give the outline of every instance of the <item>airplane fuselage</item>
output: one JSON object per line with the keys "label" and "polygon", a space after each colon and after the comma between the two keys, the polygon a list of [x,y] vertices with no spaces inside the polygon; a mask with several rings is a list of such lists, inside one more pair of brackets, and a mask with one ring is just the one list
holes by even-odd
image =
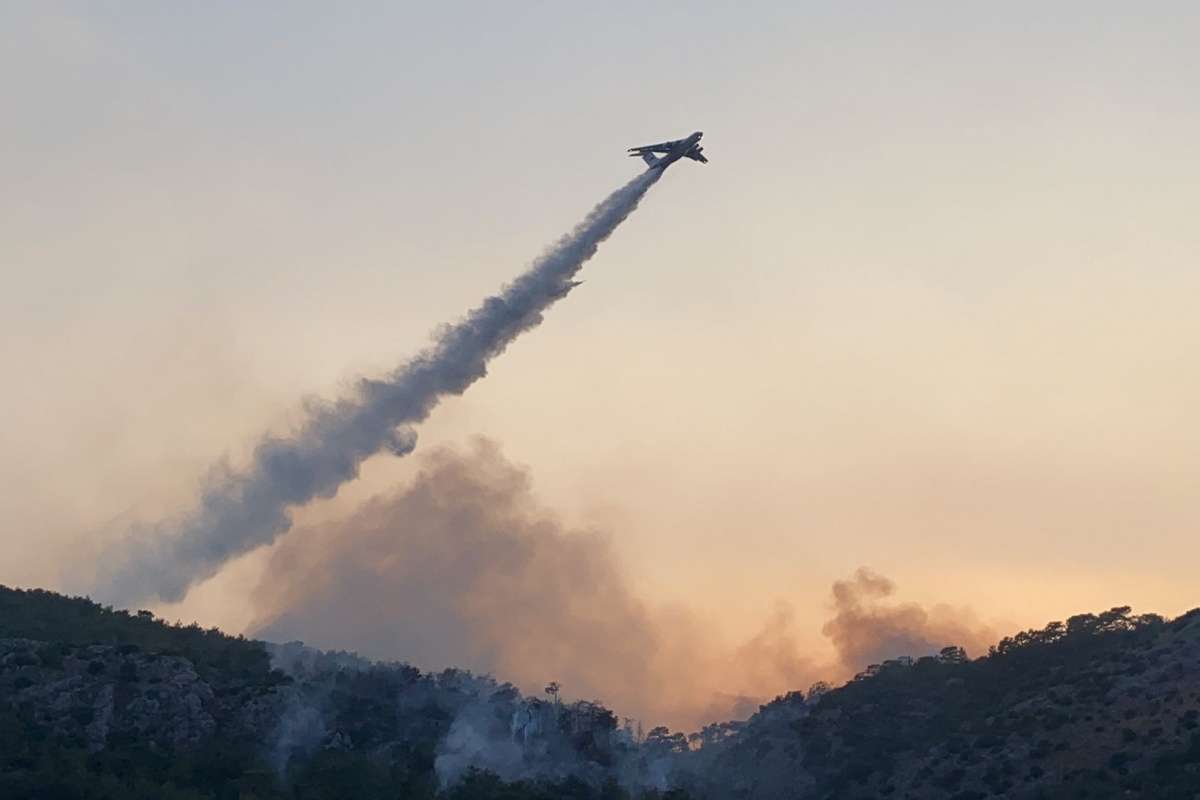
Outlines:
{"label": "airplane fuselage", "polygon": [[663,170],[686,155],[690,149],[698,143],[704,134],[698,130],[686,138],[679,141],[677,145],[667,154],[660,158],[651,168]]}
{"label": "airplane fuselage", "polygon": [[664,170],[672,164],[682,158],[687,157],[702,163],[707,163],[707,159],[702,153],[703,148],[699,147],[699,142],[703,135],[703,131],[697,131],[689,136],[682,139],[629,148],[629,155],[642,158],[650,169]]}

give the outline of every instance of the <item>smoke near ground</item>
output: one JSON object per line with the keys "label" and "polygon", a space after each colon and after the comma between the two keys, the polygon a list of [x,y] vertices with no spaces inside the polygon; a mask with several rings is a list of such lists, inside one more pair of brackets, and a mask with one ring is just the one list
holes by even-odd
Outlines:
{"label": "smoke near ground", "polygon": [[841,665],[847,672],[855,672],[870,664],[900,655],[919,655],[933,653],[950,644],[962,647],[972,656],[980,655],[999,637],[988,628],[979,624],[969,612],[944,605],[936,605],[928,609],[914,603],[890,604],[886,602],[896,591],[890,579],[860,567],[850,579],[835,581],[832,591],[835,614],[822,628],[834,645]]}
{"label": "smoke near ground", "polygon": [[570,529],[534,501],[529,474],[505,460],[495,444],[480,439],[471,452],[443,449],[424,455],[422,469],[411,484],[368,502],[345,521],[294,531],[276,546],[254,599],[263,617],[252,634],[274,641],[301,640],[318,647],[354,650],[368,657],[405,660],[426,669],[456,666],[491,673],[536,694],[550,680],[560,681],[569,696],[600,701],[620,714],[688,730],[719,719],[744,718],[776,694],[853,674],[873,659],[935,651],[948,644],[975,645],[981,635],[966,622],[954,623],[951,611],[927,612],[915,605],[887,605],[891,583],[866,571],[834,586],[836,614],[825,630],[838,650],[835,665],[812,660],[801,651],[794,612],[781,604],[754,636],[736,646],[721,642],[699,616],[684,609],[662,610],[647,605],[634,591],[606,537],[595,531]]}
{"label": "smoke near ground", "polygon": [[[572,696],[600,700],[612,707],[679,724],[727,713],[742,689],[736,675],[766,671],[779,686],[803,672],[803,662],[777,658],[753,664],[761,653],[778,650],[779,633],[768,628],[742,652],[714,653],[707,643],[712,637],[691,614],[651,609],[634,594],[606,537],[594,531],[569,529],[535,502],[527,473],[504,459],[495,445],[481,439],[469,454],[444,448],[423,456],[423,468],[411,485],[367,503],[347,520],[326,527],[295,530],[276,547],[254,599],[265,617],[253,635],[276,641],[300,639],[319,647],[355,650],[370,657],[402,659],[428,669],[455,666],[494,674],[537,694],[551,680],[561,681]],[[713,686],[724,686],[734,697],[718,697]]]}
{"label": "smoke near ground", "polygon": [[631,212],[662,172],[650,169],[610,195],[509,286],[436,335],[434,344],[383,380],[362,380],[353,395],[328,404],[310,406],[308,421],[291,436],[265,439],[256,447],[249,467],[235,471],[223,466],[213,471],[197,506],[184,517],[137,531],[102,558],[96,593],[115,602],[128,603],[154,596],[167,601],[179,601],[193,584],[215,574],[226,561],[272,541],[291,527],[290,507],[333,495],[342,484],[355,478],[364,460],[386,449],[403,456],[415,448],[416,434],[411,425],[423,421],[444,396],[460,394],[486,373],[487,364],[523,332],[539,325],[545,310],[572,290],[578,271]]}

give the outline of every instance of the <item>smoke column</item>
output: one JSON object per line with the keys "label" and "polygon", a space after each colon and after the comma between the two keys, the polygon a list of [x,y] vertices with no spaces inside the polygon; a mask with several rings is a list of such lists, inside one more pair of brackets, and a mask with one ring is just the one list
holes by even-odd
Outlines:
{"label": "smoke column", "polygon": [[458,395],[486,374],[487,364],[522,333],[540,324],[543,312],[575,287],[575,275],[661,176],[661,170],[649,170],[608,196],[584,220],[533,263],[527,271],[458,321],[437,331],[433,344],[383,380],[361,380],[354,395],[310,409],[308,421],[289,438],[266,437],[255,449],[250,465],[241,473],[222,468],[211,476],[196,508],[179,519],[138,530],[101,560],[97,594],[119,603],[130,603],[154,595],[166,601],[180,600],[192,585],[215,574],[226,561],[272,541],[291,527],[289,508],[319,497],[332,497],[342,484],[356,477],[363,461],[384,449],[403,456],[414,449],[417,435],[410,425],[423,421],[444,395]]}

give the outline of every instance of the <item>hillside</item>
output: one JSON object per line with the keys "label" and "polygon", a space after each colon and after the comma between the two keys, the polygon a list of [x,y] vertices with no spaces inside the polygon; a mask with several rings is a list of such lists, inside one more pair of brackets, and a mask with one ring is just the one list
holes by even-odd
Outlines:
{"label": "hillside", "polygon": [[609,711],[593,703],[564,704],[523,697],[514,687],[454,669],[430,675],[403,664],[374,664],[343,653],[320,653],[296,644],[276,647],[191,626],[167,625],[145,612],[131,614],[43,591],[21,591],[0,587],[0,798],[68,798],[454,798],[631,797],[615,783],[622,770],[629,785],[639,785],[636,748]]}
{"label": "hillside", "polygon": [[507,798],[841,798],[977,799],[986,797],[1195,798],[1200,788],[1200,610],[1171,621],[1122,609],[1077,617],[1001,641],[986,657],[970,660],[955,646],[917,660],[901,658],[872,667],[844,686],[789,694],[763,706],[747,722],[715,724],[688,737],[659,727],[640,737],[598,703],[565,703],[522,696],[513,686],[453,669],[431,675],[404,664],[375,664],[345,653],[321,653],[296,643],[275,646],[105,608],[83,599],[0,587],[0,798]]}
{"label": "hillside", "polygon": [[948,647],[937,657],[895,660],[874,666],[840,689],[783,697],[766,706],[742,729],[715,749],[687,781],[700,793],[716,797],[904,798],[974,800],[990,797],[1101,798],[1112,797],[1195,798],[1200,790],[1200,609],[1169,622],[1155,615],[1131,616],[1127,607],[1096,615],[1086,614],[1002,640],[987,656],[970,662],[958,648]]}

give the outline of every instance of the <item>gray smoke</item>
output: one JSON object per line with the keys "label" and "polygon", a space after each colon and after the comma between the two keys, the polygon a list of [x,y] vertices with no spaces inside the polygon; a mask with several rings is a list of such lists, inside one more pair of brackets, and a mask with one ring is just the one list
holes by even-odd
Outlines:
{"label": "gray smoke", "polygon": [[[405,660],[425,670],[451,666],[499,676],[538,696],[549,681],[560,681],[567,697],[601,700],[620,713],[675,727],[694,727],[735,714],[746,716],[772,695],[823,677],[801,652],[790,610],[781,606],[755,636],[739,646],[720,640],[702,616],[684,608],[661,609],[643,601],[608,537],[601,531],[571,527],[536,500],[529,472],[506,459],[496,444],[479,438],[469,452],[443,446],[421,453],[419,474],[405,484],[366,502],[344,519],[296,529],[275,547],[251,602],[260,617],[248,632],[257,638],[278,641],[302,639],[315,646],[355,651],[369,658]],[[477,721],[469,718],[447,755],[470,750]]]}
{"label": "gray smoke", "polygon": [[225,562],[272,541],[291,527],[289,507],[334,495],[340,486],[356,477],[363,461],[385,449],[402,456],[415,448],[416,434],[410,425],[423,421],[444,395],[459,395],[486,373],[487,364],[521,333],[540,324],[543,312],[577,285],[573,277],[635,207],[662,173],[653,169],[637,177],[598,204],[578,226],[533,263],[528,271],[458,321],[436,333],[434,344],[383,380],[361,380],[354,395],[311,408],[307,422],[290,437],[267,437],[256,447],[249,467],[239,472],[222,468],[209,477],[198,506],[182,518],[137,531],[102,558],[97,593],[115,602],[129,603],[155,595],[165,601],[179,601],[192,585],[215,574]]}
{"label": "gray smoke", "polygon": [[834,615],[823,627],[823,633],[833,642],[846,677],[873,663],[903,655],[914,656],[931,655],[947,645],[961,646],[973,656],[982,654],[998,637],[993,630],[977,621],[971,612],[942,604],[927,607],[914,603],[893,603],[889,601],[897,589],[891,580],[862,566],[848,579],[836,581],[832,588]]}

